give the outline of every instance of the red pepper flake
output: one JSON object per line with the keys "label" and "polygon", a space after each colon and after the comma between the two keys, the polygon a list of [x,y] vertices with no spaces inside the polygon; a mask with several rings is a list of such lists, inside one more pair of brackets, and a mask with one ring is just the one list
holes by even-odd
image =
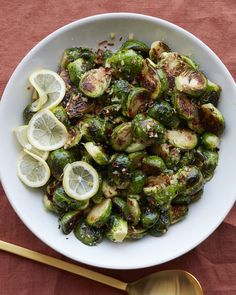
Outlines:
{"label": "red pepper flake", "polygon": [[107,45],[110,46],[114,46],[114,43],[110,42],[108,42]]}

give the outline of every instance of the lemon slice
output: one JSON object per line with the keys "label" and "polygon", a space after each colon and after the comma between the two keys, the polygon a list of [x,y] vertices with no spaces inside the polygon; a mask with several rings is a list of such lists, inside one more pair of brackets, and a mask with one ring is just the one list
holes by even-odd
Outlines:
{"label": "lemon slice", "polygon": [[55,150],[63,146],[67,141],[68,135],[66,127],[61,123],[51,111],[47,110],[43,110],[35,114],[31,119],[28,126],[27,135],[29,142],[36,148],[43,151],[50,151]]}
{"label": "lemon slice", "polygon": [[28,150],[32,153],[40,157],[45,160],[48,158],[49,152],[47,151],[43,151],[39,150],[31,145],[28,139],[27,134],[28,126],[26,125],[22,125],[24,126],[19,126],[15,128],[14,127],[14,132],[18,141],[21,145],[24,148]]}
{"label": "lemon slice", "polygon": [[69,164],[68,163],[64,169],[63,185],[65,192],[72,198],[79,200],[85,200],[90,198],[96,194],[99,188],[99,177],[97,172],[92,166],[85,162],[81,161],[78,161],[73,163]]}
{"label": "lemon slice", "polygon": [[17,159],[17,172],[18,176],[23,183],[30,187],[40,187],[45,185],[49,179],[50,177],[50,171],[49,167],[45,161],[41,158],[25,149],[25,150],[20,153]]}
{"label": "lemon slice", "polygon": [[62,100],[65,94],[66,88],[64,80],[55,72],[50,70],[45,69],[41,69],[34,72],[30,75],[29,80],[30,82],[37,92],[39,97],[37,100],[32,103],[32,110],[35,112],[41,109],[50,109],[58,105]]}

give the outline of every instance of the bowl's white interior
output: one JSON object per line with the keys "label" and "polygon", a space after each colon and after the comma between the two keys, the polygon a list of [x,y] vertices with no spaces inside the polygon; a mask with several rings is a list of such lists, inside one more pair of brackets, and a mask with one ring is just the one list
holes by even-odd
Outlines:
{"label": "bowl's white interior", "polygon": [[[234,82],[226,68],[210,49],[200,41],[189,33],[176,26],[161,20],[140,15],[128,14],[111,14],[92,17],[72,23],[58,30],[39,43],[21,62],[12,76],[5,90],[0,107],[0,164],[1,179],[10,202],[19,216],[30,230],[39,238],[51,247],[72,259],[96,266],[119,269],[140,268],[165,262],[185,253],[197,245],[211,234],[214,229],[220,224],[232,206],[235,199],[236,191],[235,179],[236,173],[236,154],[234,150],[236,141],[236,92]],[[201,200],[195,204],[191,205],[188,217],[182,222],[170,228],[167,234],[159,238],[147,237],[139,241],[116,244],[106,241],[95,247],[89,247],[82,244],[71,234],[69,238],[61,233],[58,229],[57,217],[45,211],[42,204],[42,190],[30,190],[22,184],[16,175],[16,156],[20,149],[12,133],[13,128],[22,124],[22,110],[29,101],[31,92],[26,89],[29,85],[28,78],[31,72],[39,68],[48,68],[56,71],[63,50],[68,47],[79,46],[97,47],[98,42],[109,38],[110,32],[116,32],[116,40],[123,35],[123,41],[130,33],[134,33],[135,38],[142,40],[148,44],[155,40],[164,40],[174,50],[184,54],[189,54],[201,65],[203,70],[211,80],[221,85],[223,89],[220,104],[220,109],[225,117],[227,126],[222,139],[219,164],[214,177],[205,187],[205,191]],[[115,41],[118,47],[119,42]]]}

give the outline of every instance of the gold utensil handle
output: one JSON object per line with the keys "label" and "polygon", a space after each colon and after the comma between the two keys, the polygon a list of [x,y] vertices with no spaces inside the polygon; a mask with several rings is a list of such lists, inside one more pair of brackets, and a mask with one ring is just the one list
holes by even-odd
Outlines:
{"label": "gold utensil handle", "polygon": [[81,276],[110,286],[125,291],[127,286],[127,283],[111,277],[101,274],[91,270],[78,266],[74,264],[70,263],[39,253],[19,246],[6,242],[0,240],[0,249],[29,259],[60,269],[76,274]]}

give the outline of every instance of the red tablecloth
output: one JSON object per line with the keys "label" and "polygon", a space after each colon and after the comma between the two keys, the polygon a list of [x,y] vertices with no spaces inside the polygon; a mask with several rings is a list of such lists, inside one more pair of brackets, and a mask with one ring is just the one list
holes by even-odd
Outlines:
{"label": "red tablecloth", "polygon": [[[168,1],[139,0],[133,1],[110,1],[106,0],[94,1],[75,1],[69,0],[65,1],[43,0],[39,1],[19,0],[6,1],[1,0],[0,17],[1,23],[0,38],[1,42],[0,51],[1,60],[0,81],[0,93],[2,93],[11,74],[18,63],[33,46],[44,37],[56,29],[70,22],[89,15],[108,12],[133,12],[146,14],[162,18],[177,24],[193,33],[211,47],[222,60],[235,78],[236,74],[236,1],[232,0],[182,1],[184,0]],[[181,257],[163,265],[141,270],[123,271],[96,269],[96,270],[123,280],[132,281],[152,272],[165,269],[174,268],[184,269],[191,272],[201,281],[206,295],[232,295],[236,293],[236,207],[234,207],[223,223],[219,227],[209,238],[196,248]],[[24,295],[28,294],[41,295],[55,294],[59,295],[70,294],[90,295],[95,294],[124,294],[119,291],[80,277],[6,253],[0,252],[0,294],[7,295]],[[68,260],[49,248],[35,237],[22,223],[9,204],[4,192],[0,186],[0,239],[24,246],[43,253]]]}

